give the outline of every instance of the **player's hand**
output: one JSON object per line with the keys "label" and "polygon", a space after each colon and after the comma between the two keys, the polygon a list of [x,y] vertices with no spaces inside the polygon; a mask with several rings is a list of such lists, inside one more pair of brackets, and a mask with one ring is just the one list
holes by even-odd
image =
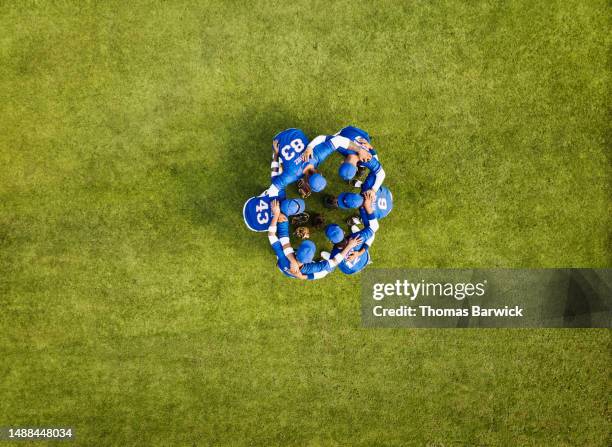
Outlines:
{"label": "player's hand", "polygon": [[372,189],[365,191],[363,195],[364,195],[364,200],[371,203],[375,200],[376,192]]}
{"label": "player's hand", "polygon": [[278,217],[281,214],[279,202],[277,199],[274,199],[271,203],[271,210],[274,216]]}
{"label": "player's hand", "polygon": [[361,137],[358,137],[356,140],[358,144],[359,144],[363,147],[368,150],[373,149],[373,146],[365,139]]}
{"label": "player's hand", "polygon": [[368,190],[363,193],[364,201],[363,206],[367,213],[371,213],[375,210],[373,205],[376,199],[376,195],[375,190],[371,189],[369,190]]}
{"label": "player's hand", "polygon": [[298,263],[297,260],[293,259],[291,259],[290,262],[290,272],[295,275],[297,275],[302,272],[300,272],[300,268]]}
{"label": "player's hand", "polygon": [[363,240],[361,236],[357,236],[348,240],[347,246],[351,248],[351,249],[361,244],[362,244]]}
{"label": "player's hand", "polygon": [[309,147],[307,147],[304,151],[301,156],[301,158],[303,161],[307,161],[311,159],[313,155],[313,148]]}
{"label": "player's hand", "polygon": [[371,160],[372,156],[372,155],[367,149],[359,148],[357,152],[358,152],[358,156],[360,161],[363,162],[367,162]]}
{"label": "player's hand", "polygon": [[288,220],[287,216],[284,215],[286,214],[280,213],[278,216],[278,223],[280,223],[287,222]]}
{"label": "player's hand", "polygon": [[275,154],[278,155],[279,151],[279,145],[278,140],[274,139],[273,142],[273,149]]}
{"label": "player's hand", "polygon": [[353,262],[358,259],[361,255],[361,253],[355,251],[351,251],[346,258],[347,261],[352,262]]}

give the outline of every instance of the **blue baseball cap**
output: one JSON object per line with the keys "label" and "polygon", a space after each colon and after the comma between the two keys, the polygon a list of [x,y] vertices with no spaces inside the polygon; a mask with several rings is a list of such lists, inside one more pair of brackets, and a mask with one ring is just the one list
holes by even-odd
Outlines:
{"label": "blue baseball cap", "polygon": [[296,259],[301,263],[308,263],[312,261],[314,257],[316,250],[316,245],[311,240],[306,240],[301,243],[296,252]]}
{"label": "blue baseball cap", "polygon": [[371,141],[369,134],[364,130],[354,126],[347,126],[340,130],[338,134],[342,136],[350,139],[354,141],[359,137],[364,138],[369,144]]}
{"label": "blue baseball cap", "polygon": [[309,184],[313,192],[319,192],[323,190],[326,186],[326,180],[320,173],[316,173],[312,175],[311,175],[309,179]]}
{"label": "blue baseball cap", "polygon": [[338,207],[343,209],[347,209],[358,208],[362,206],[364,201],[363,197],[359,194],[355,193],[345,193],[347,192],[339,194],[338,199]]}
{"label": "blue baseball cap", "polygon": [[280,205],[281,212],[287,216],[290,216],[301,213],[305,210],[305,202],[301,199],[296,198],[292,199],[283,200]]}
{"label": "blue baseball cap", "polygon": [[340,165],[339,171],[339,175],[343,180],[347,181],[352,179],[355,175],[357,171],[357,167],[351,163],[345,162]]}
{"label": "blue baseball cap", "polygon": [[326,237],[333,243],[336,244],[340,242],[344,239],[344,232],[340,226],[336,224],[331,224],[326,227],[325,232]]}

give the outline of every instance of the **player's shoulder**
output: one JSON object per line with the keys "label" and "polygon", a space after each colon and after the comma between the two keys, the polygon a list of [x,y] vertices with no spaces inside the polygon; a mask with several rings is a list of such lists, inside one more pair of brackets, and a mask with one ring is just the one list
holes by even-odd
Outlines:
{"label": "player's shoulder", "polygon": [[382,194],[381,195],[385,197],[389,202],[392,202],[393,198],[392,191],[391,193],[390,189],[384,186],[381,186],[379,190]]}
{"label": "player's shoulder", "polygon": [[265,195],[256,196],[249,198],[245,203],[243,207],[243,218],[246,225],[251,231],[260,232],[267,231],[271,217],[271,209],[270,205],[271,199],[269,196],[264,194]]}

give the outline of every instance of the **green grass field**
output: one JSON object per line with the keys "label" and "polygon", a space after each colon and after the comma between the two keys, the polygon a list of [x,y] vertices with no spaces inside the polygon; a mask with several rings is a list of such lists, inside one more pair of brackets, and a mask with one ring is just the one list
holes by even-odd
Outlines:
{"label": "green grass field", "polygon": [[[383,222],[372,251],[375,268],[428,267],[611,267],[610,245],[609,6],[607,1],[355,2],[204,2],[0,2],[0,426],[75,426],[76,440],[65,445],[94,446],[511,446],[605,446],[610,444],[610,330],[377,330],[360,328],[359,278],[335,274],[316,282],[289,281],[276,270],[266,236],[246,230],[241,215],[243,200],[268,186],[271,136],[287,127],[300,127],[312,136],[355,123],[371,132],[394,195],[395,209]],[[333,179],[339,159],[332,156],[323,170]]]}

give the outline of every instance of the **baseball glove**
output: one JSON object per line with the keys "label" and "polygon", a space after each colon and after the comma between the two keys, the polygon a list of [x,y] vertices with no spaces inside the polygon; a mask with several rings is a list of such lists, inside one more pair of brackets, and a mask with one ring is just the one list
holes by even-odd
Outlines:
{"label": "baseball glove", "polygon": [[304,179],[300,179],[297,183],[298,193],[299,191],[300,196],[304,199],[308,198],[311,194],[311,189],[309,185]]}
{"label": "baseball glove", "polygon": [[310,235],[310,232],[308,227],[304,226],[299,226],[301,227],[297,227],[294,233],[295,236],[301,239],[309,239]]}
{"label": "baseball glove", "polygon": [[302,212],[302,213],[291,216],[291,225],[294,226],[300,226],[306,224],[310,221],[310,214],[306,212]]}

